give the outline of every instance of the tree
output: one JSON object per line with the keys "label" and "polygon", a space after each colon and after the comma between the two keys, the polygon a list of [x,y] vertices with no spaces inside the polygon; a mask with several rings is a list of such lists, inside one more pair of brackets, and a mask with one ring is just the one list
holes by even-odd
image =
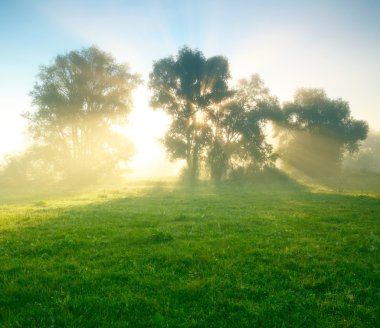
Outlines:
{"label": "tree", "polygon": [[4,160],[4,164],[2,168],[0,168],[0,185],[9,186],[21,186],[26,184],[37,183],[39,187],[49,185],[58,181],[61,177],[54,168],[53,161],[51,157],[54,153],[45,151],[48,149],[35,145],[31,145],[27,149],[20,153],[17,153],[5,156]]}
{"label": "tree", "polygon": [[362,144],[360,149],[357,153],[346,156],[344,160],[343,166],[346,171],[358,173],[358,172],[365,173],[380,173],[380,133],[378,132],[372,131],[368,134],[368,138]]}
{"label": "tree", "polygon": [[346,152],[355,152],[358,148],[361,140],[365,140],[368,132],[368,126],[365,121],[355,120],[351,115],[348,103],[340,99],[332,99],[328,98],[323,90],[319,89],[301,89],[296,92],[293,102],[286,103],[283,108],[289,130],[286,139],[283,135],[282,150],[282,158],[287,164],[299,169],[308,174],[314,176],[335,174],[340,171],[343,157]]}
{"label": "tree", "polygon": [[94,177],[111,172],[117,168],[121,161],[126,161],[132,154],[131,143],[112,129],[114,125],[125,124],[132,107],[131,93],[141,80],[137,75],[131,74],[127,65],[116,63],[113,57],[95,47],[91,47],[78,51],[72,51],[64,55],[58,55],[50,66],[41,66],[38,79],[31,93],[36,110],[25,115],[29,122],[29,131],[34,141],[34,146],[40,153],[49,154],[49,162],[54,164],[55,170],[67,177],[76,178],[85,175]]}
{"label": "tree", "polygon": [[215,181],[219,181],[235,170],[251,171],[272,165],[275,157],[272,151],[272,146],[267,142],[264,129],[265,125],[269,121],[278,121],[282,119],[277,98],[273,97],[265,86],[261,78],[257,75],[252,75],[249,80],[244,79],[239,82],[232,97],[220,106],[210,108],[208,114],[212,122],[212,136],[208,151],[208,163],[210,170],[211,178]]}
{"label": "tree", "polygon": [[154,63],[149,85],[152,91],[151,104],[153,108],[162,108],[173,120],[163,141],[171,159],[186,159],[189,181],[195,181],[199,174],[201,159],[211,133],[211,127],[208,123],[207,108],[217,105],[230,96],[227,83],[230,76],[228,62],[226,58],[219,56],[207,58],[199,51],[185,47],[180,49],[176,57],[167,57]]}

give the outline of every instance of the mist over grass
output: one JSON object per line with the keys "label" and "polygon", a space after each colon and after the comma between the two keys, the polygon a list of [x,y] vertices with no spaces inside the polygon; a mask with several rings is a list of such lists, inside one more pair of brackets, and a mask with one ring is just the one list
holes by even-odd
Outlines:
{"label": "mist over grass", "polygon": [[380,307],[379,299],[380,271],[379,263],[380,233],[377,214],[380,210],[379,194],[368,195],[316,192],[291,180],[262,177],[254,183],[223,183],[218,185],[205,183],[186,187],[172,182],[142,182],[120,188],[60,191],[30,195],[3,195],[0,210],[0,291],[0,324],[5,327],[27,326],[136,327],[185,327],[204,326],[211,327],[294,326],[363,327],[376,326]]}

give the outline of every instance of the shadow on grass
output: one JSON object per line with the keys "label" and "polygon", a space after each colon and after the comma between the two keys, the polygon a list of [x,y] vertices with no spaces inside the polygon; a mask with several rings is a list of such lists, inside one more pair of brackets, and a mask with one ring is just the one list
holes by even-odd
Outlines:
{"label": "shadow on grass", "polygon": [[342,326],[348,321],[354,325],[374,326],[379,301],[377,287],[380,282],[376,271],[378,260],[380,199],[371,197],[335,194],[312,193],[298,184],[264,181],[252,183],[210,185],[203,183],[190,187],[162,183],[139,188],[96,192],[80,201],[69,201],[55,205],[54,200],[34,203],[17,215],[17,220],[28,219],[26,223],[1,233],[0,248],[0,268],[2,297],[0,303],[0,321],[7,326],[122,326],[127,322],[133,326],[206,326],[210,327],[263,325],[276,326],[307,326],[311,325]]}

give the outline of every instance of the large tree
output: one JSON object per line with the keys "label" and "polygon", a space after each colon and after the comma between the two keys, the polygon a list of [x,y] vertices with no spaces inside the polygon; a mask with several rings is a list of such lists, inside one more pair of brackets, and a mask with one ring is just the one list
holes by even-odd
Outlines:
{"label": "large tree", "polygon": [[211,132],[211,127],[208,123],[207,109],[213,106],[217,106],[225,99],[230,96],[227,83],[230,76],[228,62],[226,58],[219,56],[206,58],[202,52],[185,47],[179,50],[177,56],[164,58],[154,63],[153,70],[150,76],[150,87],[152,91],[151,104],[153,108],[161,108],[172,117],[172,122],[164,139],[164,144],[172,159],[186,159],[188,176],[191,181],[196,180],[199,174],[200,162]]}
{"label": "large tree", "polygon": [[117,168],[121,161],[126,161],[131,155],[131,143],[112,129],[114,125],[125,124],[132,107],[131,93],[140,81],[138,76],[131,73],[127,65],[117,63],[113,57],[95,47],[91,47],[77,51],[72,51],[63,55],[58,55],[50,65],[41,67],[39,75],[31,94],[36,110],[26,114],[29,124],[29,129],[34,141],[34,148],[39,149],[39,153],[46,155],[39,157],[45,159],[54,164],[55,170],[65,176],[92,175],[100,175],[106,172],[108,173]]}
{"label": "large tree", "polygon": [[277,98],[273,97],[265,86],[261,78],[257,75],[253,75],[248,79],[244,79],[239,82],[235,89],[234,94],[226,101],[221,106],[209,108],[209,116],[212,122],[212,137],[209,144],[207,160],[210,170],[211,178],[215,181],[220,180],[235,170],[252,171],[273,164],[274,156],[271,145],[267,142],[265,132],[265,125],[270,121],[280,121],[282,117]]}
{"label": "large tree", "polygon": [[335,174],[340,171],[343,157],[346,152],[355,152],[358,148],[361,141],[366,139],[368,131],[368,126],[365,121],[355,120],[351,115],[348,103],[340,99],[330,99],[322,89],[300,89],[296,93],[293,101],[285,104],[283,110],[286,117],[288,130],[286,139],[282,134],[282,158],[288,164],[312,176]]}

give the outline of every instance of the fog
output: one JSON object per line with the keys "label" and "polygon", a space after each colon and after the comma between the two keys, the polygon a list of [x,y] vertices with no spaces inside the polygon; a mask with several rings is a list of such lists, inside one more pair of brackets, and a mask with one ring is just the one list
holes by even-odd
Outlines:
{"label": "fog", "polygon": [[[37,3],[11,2],[1,4],[1,15],[4,33],[1,37],[3,51],[0,55],[1,78],[0,83],[0,159],[3,184],[22,184],[32,180],[38,184],[63,182],[69,174],[84,182],[113,181],[125,183],[138,179],[152,179],[181,178],[187,166],[185,158],[170,160],[171,154],[163,143],[173,118],[164,111],[150,106],[152,92],[149,88],[150,74],[156,61],[176,54],[183,45],[200,50],[206,58],[223,55],[228,60],[230,77],[228,84],[232,88],[242,79],[258,73],[271,93],[278,101],[279,108],[290,101],[299,87],[324,89],[331,99],[341,99],[348,102],[354,119],[366,121],[371,129],[368,139],[358,141],[358,151],[351,153],[328,135],[313,135],[304,131],[290,130],[286,127],[274,137],[265,128],[273,123],[269,118],[252,125],[258,130],[248,152],[248,144],[226,144],[224,136],[214,135],[214,145],[223,140],[225,153],[218,153],[230,165],[224,173],[226,181],[246,170],[247,162],[255,166],[253,156],[271,156],[269,168],[297,170],[314,177],[331,175],[332,167],[340,174],[347,173],[375,174],[379,172],[378,161],[379,100],[376,88],[379,84],[378,67],[379,48],[377,31],[379,26],[378,4],[368,1],[360,3],[354,1],[308,4],[298,1],[279,6],[274,0],[264,3],[253,1],[222,1],[216,6],[213,1],[194,2],[190,4],[153,1],[142,1],[137,4],[114,2],[90,6],[86,3],[47,1]],[[29,123],[22,115],[37,110],[30,95],[41,65],[49,65],[55,56],[85,48],[95,45],[111,55],[119,63],[127,63],[132,73],[139,74],[142,82],[131,91],[131,105],[126,122],[110,125],[112,132],[100,129],[89,138],[104,145],[87,151],[87,155],[75,159],[75,163],[68,163],[70,143],[67,139],[72,130],[66,127],[62,143],[46,145],[33,139],[27,131]],[[200,153],[200,179],[210,180],[210,170],[207,158],[210,154],[211,142]],[[116,148],[125,150],[122,156],[116,156]],[[111,170],[109,164],[118,162],[116,170]],[[209,130],[216,132],[215,126],[208,126]],[[200,110],[194,115],[204,115]]]}

